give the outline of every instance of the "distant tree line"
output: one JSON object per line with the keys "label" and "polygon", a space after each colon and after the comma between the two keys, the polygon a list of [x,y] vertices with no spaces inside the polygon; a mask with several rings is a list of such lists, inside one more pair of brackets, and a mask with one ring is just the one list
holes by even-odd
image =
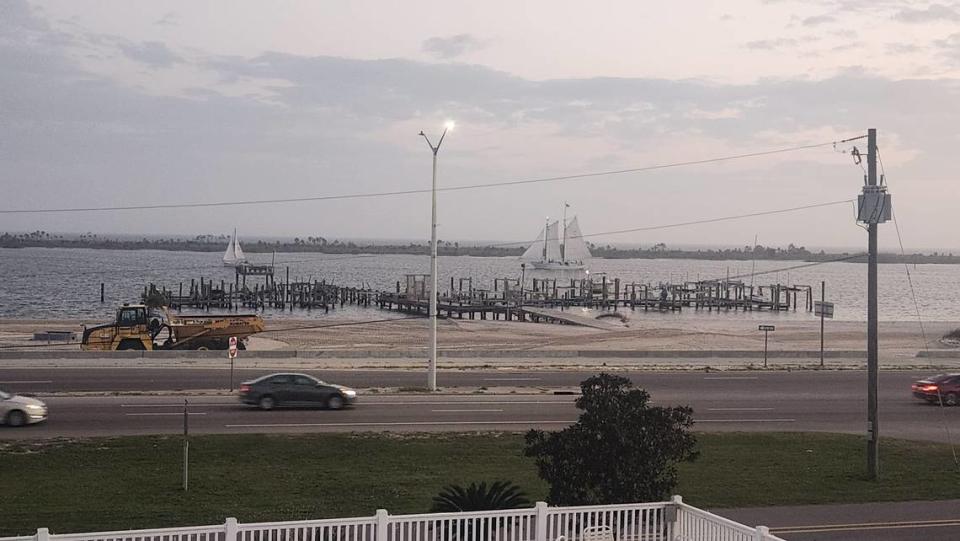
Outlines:
{"label": "distant tree line", "polygon": [[[815,262],[828,261],[856,255],[861,252],[837,252],[829,253],[822,250],[812,252],[802,246],[796,246],[791,243],[786,247],[746,246],[740,248],[694,249],[669,248],[663,243],[658,243],[649,248],[624,249],[609,245],[600,246],[588,242],[592,256],[608,259],[691,259],[714,260],[738,260],[742,261],[761,260],[795,260]],[[879,253],[877,260],[881,263],[924,263],[955,264],[960,263],[960,256],[955,256],[951,253],[942,253],[934,252],[930,254],[915,253],[911,254]],[[868,258],[864,255],[844,261],[859,262],[866,262]]]}
{"label": "distant tree line", "polygon": [[[159,238],[123,239],[103,237],[93,233],[84,233],[77,236],[67,237],[38,230],[30,233],[0,233],[0,248],[44,247],[49,248],[70,248],[215,252],[224,250],[230,235],[200,235],[190,238]],[[745,246],[741,248],[687,249],[671,248],[661,242],[646,248],[626,248],[588,243],[594,257],[609,259],[692,259],[715,260],[767,260],[828,261],[856,254],[846,253],[813,252],[790,243],[787,247]],[[385,244],[359,244],[349,241],[329,240],[321,236],[294,237],[291,241],[250,241],[241,243],[244,251],[250,253],[290,252],[301,253],[351,254],[409,254],[420,255],[429,253],[429,243]],[[523,254],[524,246],[476,246],[438,240],[438,252],[445,256],[515,257]],[[878,260],[882,263],[925,263],[960,264],[960,257],[949,253],[934,252],[929,254],[916,253],[903,255],[890,253],[881,253]],[[854,262],[866,262],[866,256],[849,259]]]}

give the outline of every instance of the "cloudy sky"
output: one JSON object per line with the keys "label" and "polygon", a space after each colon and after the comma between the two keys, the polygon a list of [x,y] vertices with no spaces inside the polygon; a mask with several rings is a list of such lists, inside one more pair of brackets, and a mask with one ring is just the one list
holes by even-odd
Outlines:
{"label": "cloudy sky", "polygon": [[[626,169],[837,141],[878,128],[880,152],[907,249],[958,249],[960,110],[960,3],[849,0],[688,2],[574,1],[399,2],[347,1],[310,2],[69,0],[43,1],[3,0],[0,4],[0,210],[273,199],[422,189],[430,186],[430,152],[418,131],[437,136],[447,118],[458,122],[440,152],[440,184],[458,186]],[[847,152],[856,142],[750,159],[560,182],[441,193],[439,206],[440,238],[450,240],[533,239],[546,216],[557,216],[568,200],[587,234],[765,211],[855,198],[864,173]],[[0,214],[0,230],[167,234],[223,233],[238,227],[245,236],[268,235],[424,239],[429,236],[429,195],[410,195],[260,206],[57,214]],[[594,242],[742,245],[750,243],[839,247],[865,246],[865,233],[854,223],[852,205],[706,225],[596,237]],[[881,247],[897,246],[891,223],[881,228]]]}

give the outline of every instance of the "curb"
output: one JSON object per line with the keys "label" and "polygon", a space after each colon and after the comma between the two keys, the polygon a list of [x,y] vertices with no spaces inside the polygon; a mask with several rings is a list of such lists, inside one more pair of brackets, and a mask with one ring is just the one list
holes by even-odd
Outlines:
{"label": "curb", "polygon": [[[509,358],[556,358],[560,359],[647,358],[656,359],[679,358],[691,359],[714,358],[731,358],[762,359],[765,352],[754,350],[446,350],[441,350],[438,357],[448,359],[469,358],[473,359],[482,358],[498,359]],[[0,360],[5,359],[226,359],[226,351],[57,351],[1,350]],[[420,359],[427,355],[426,351],[410,350],[365,350],[270,350],[266,351],[241,351],[239,358],[250,359]],[[766,353],[768,358],[794,358],[807,359],[820,357],[820,350],[777,350]],[[824,358],[866,358],[866,350],[829,350],[824,352]],[[916,357],[960,358],[960,350],[917,352]]]}

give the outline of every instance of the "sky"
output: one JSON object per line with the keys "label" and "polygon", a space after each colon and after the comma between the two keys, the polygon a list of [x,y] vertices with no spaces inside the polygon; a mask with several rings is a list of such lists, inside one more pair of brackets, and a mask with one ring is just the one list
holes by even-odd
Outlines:
{"label": "sky", "polygon": [[[625,170],[811,145],[818,147],[751,158],[550,182],[439,192],[438,236],[450,241],[534,239],[547,216],[558,218],[567,202],[587,235],[641,228],[646,230],[592,237],[598,243],[746,246],[750,244],[862,248],[867,234],[855,221],[852,203],[738,220],[661,229],[657,226],[855,199],[865,174],[850,152],[867,150],[865,140],[839,142],[876,128],[882,164],[905,247],[909,250],[960,250],[956,153],[960,132],[960,2],[900,2],[852,0],[685,2],[457,1],[153,1],[2,0],[0,9],[0,210],[174,204],[367,194],[430,189],[432,156],[420,130],[436,141],[447,119],[457,122],[438,153],[438,185],[452,187]],[[228,233],[236,227],[242,236],[429,239],[430,195],[415,194],[263,205],[77,213],[0,213],[0,230],[180,235]],[[894,226],[880,226],[880,248],[900,250]]]}

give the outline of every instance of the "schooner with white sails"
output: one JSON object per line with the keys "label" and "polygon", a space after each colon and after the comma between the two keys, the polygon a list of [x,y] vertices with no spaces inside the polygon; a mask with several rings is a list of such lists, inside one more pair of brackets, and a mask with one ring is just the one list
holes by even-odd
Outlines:
{"label": "schooner with white sails", "polygon": [[565,204],[562,225],[562,243],[561,239],[561,221],[556,220],[551,223],[548,218],[545,227],[541,231],[537,238],[524,253],[520,259],[529,262],[535,269],[548,270],[583,270],[592,255],[584,239],[575,215],[568,223],[566,217],[566,209],[569,205]]}

